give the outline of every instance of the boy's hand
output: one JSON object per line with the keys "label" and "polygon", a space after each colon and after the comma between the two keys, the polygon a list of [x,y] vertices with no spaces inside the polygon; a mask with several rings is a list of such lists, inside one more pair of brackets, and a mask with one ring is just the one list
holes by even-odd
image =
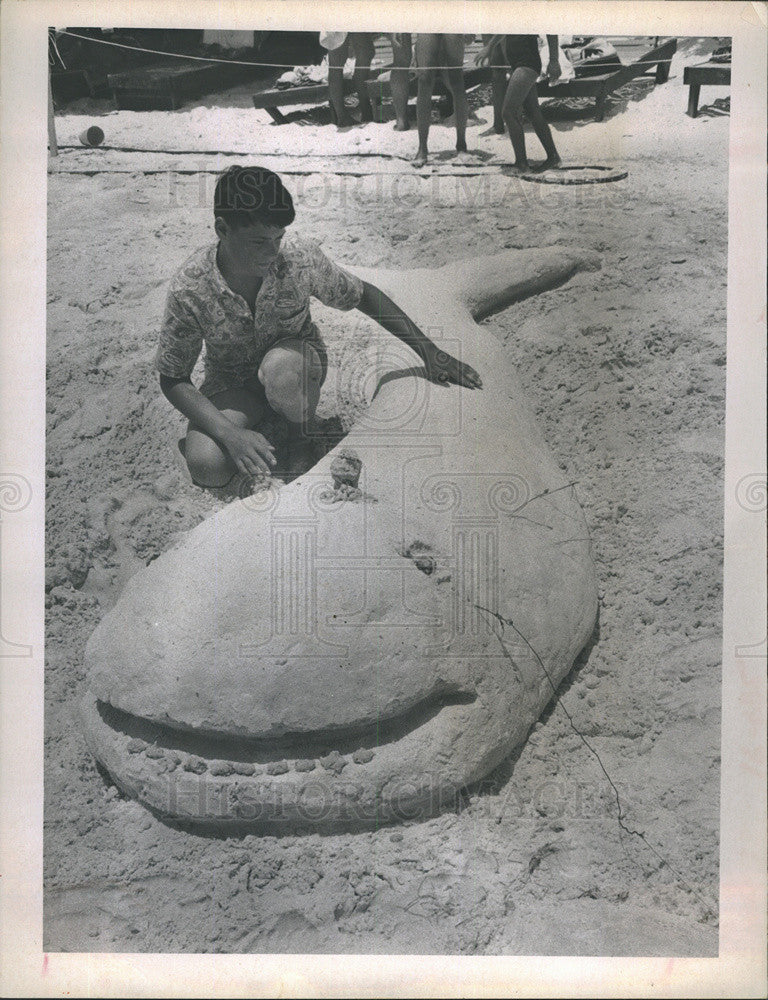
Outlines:
{"label": "boy's hand", "polygon": [[485,46],[479,50],[474,59],[475,64],[479,66],[487,66],[490,62],[490,50],[488,46]]}
{"label": "boy's hand", "polygon": [[461,362],[447,353],[436,348],[424,358],[428,378],[440,384],[454,384],[473,389],[482,387],[482,380],[477,372],[470,366]]}
{"label": "boy's hand", "polygon": [[554,82],[562,76],[562,70],[559,61],[554,59],[549,61],[546,72],[546,76],[549,81]]}
{"label": "boy's hand", "polygon": [[273,447],[263,435],[253,430],[233,426],[232,431],[227,433],[226,438],[222,441],[238,471],[247,476],[270,474],[272,466],[276,464]]}
{"label": "boy's hand", "polygon": [[438,348],[408,317],[399,306],[374,285],[364,282],[364,293],[358,308],[396,336],[416,352],[424,362],[427,379],[445,385],[451,383],[473,389],[482,387],[482,380],[476,371],[468,365],[464,364]]}

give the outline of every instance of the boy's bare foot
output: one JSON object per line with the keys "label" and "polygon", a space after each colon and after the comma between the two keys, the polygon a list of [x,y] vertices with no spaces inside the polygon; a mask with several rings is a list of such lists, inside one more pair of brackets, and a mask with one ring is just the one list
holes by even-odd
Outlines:
{"label": "boy's bare foot", "polygon": [[[318,460],[318,443],[314,439],[298,436],[290,440],[282,451],[277,466],[271,470],[271,476],[286,484],[311,469]],[[265,477],[267,481],[270,477]]]}
{"label": "boy's bare foot", "polygon": [[452,164],[456,166],[468,165],[476,162],[473,157],[465,148],[463,151],[459,151],[456,156],[452,161]]}
{"label": "boy's bare foot", "polygon": [[[453,112],[446,117],[441,119],[440,124],[444,127],[455,128],[456,122],[455,112]],[[469,111],[466,125],[471,126],[483,124],[483,121],[478,117],[474,111]]]}
{"label": "boy's bare foot", "polygon": [[419,149],[414,157],[411,162],[414,167],[420,167],[426,165],[428,158],[428,154],[427,150]]}
{"label": "boy's bare foot", "polygon": [[506,131],[506,127],[503,119],[494,119],[493,126],[493,131],[497,134],[503,135]]}
{"label": "boy's bare foot", "polygon": [[556,169],[562,165],[562,161],[560,157],[550,157],[530,168],[528,168],[536,172],[542,172],[551,169]]}
{"label": "boy's bare foot", "polygon": [[396,131],[408,131],[410,128],[410,124],[405,121],[396,121],[392,128]]}
{"label": "boy's bare foot", "polygon": [[466,153],[467,151],[466,140],[457,140],[456,149],[457,153]]}
{"label": "boy's bare foot", "polygon": [[522,161],[513,164],[506,168],[505,167],[505,172],[515,175],[520,175],[531,172],[529,161]]}
{"label": "boy's bare foot", "polygon": [[234,499],[241,498],[251,492],[250,488],[246,484],[256,477],[248,477],[236,472],[227,483],[220,486],[212,486],[199,483],[192,480],[193,484],[199,488],[204,490],[210,495],[223,502],[228,503]]}

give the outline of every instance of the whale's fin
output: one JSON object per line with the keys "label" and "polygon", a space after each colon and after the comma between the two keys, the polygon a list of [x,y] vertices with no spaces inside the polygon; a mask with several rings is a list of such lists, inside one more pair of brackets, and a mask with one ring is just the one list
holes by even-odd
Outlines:
{"label": "whale's fin", "polygon": [[480,320],[507,307],[512,303],[564,283],[579,271],[599,269],[600,265],[599,254],[588,250],[547,247],[528,249],[512,249],[499,254],[452,263],[441,268],[441,286],[448,288],[468,308],[475,320]]}
{"label": "whale's fin", "polygon": [[[410,298],[419,303],[426,301],[435,313],[454,310],[458,304],[463,305],[477,321],[507,307],[514,302],[564,283],[579,271],[594,270],[600,268],[600,258],[596,252],[581,248],[544,247],[529,249],[512,249],[496,254],[472,258],[431,269],[418,269],[407,272],[353,267],[349,269],[407,307]],[[429,287],[432,294],[425,295],[425,287]]]}

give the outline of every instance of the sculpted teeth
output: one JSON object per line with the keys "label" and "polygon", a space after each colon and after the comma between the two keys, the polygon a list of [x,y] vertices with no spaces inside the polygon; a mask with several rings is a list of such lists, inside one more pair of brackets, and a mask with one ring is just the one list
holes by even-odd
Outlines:
{"label": "sculpted teeth", "polygon": [[357,765],[363,765],[370,762],[375,756],[375,752],[367,748],[359,748],[349,758],[334,750],[317,760],[305,758],[292,761],[284,759],[270,762],[263,767],[247,762],[222,760],[218,759],[209,761],[199,756],[168,750],[138,738],[130,738],[126,745],[126,751],[130,754],[143,754],[148,758],[159,763],[161,771],[173,770],[180,765],[184,771],[200,775],[208,771],[212,776],[223,777],[235,774],[243,776],[254,776],[265,772],[270,776],[279,776],[293,770],[300,773],[314,770],[318,764],[337,775],[351,762]]}

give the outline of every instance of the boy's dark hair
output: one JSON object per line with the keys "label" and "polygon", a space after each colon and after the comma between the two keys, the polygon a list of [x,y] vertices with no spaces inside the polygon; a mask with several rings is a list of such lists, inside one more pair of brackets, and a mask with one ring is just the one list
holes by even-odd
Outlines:
{"label": "boy's dark hair", "polygon": [[218,177],[214,195],[214,216],[222,218],[233,226],[245,226],[257,221],[270,226],[285,228],[295,220],[295,213],[292,198],[277,174],[265,168],[232,166]]}

